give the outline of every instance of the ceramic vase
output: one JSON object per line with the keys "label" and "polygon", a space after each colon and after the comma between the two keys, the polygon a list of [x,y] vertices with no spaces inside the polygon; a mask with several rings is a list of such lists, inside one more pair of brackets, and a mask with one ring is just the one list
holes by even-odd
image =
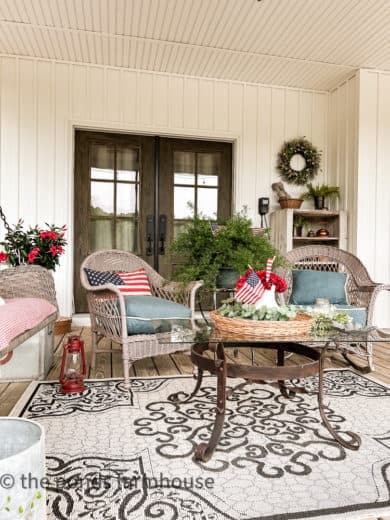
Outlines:
{"label": "ceramic vase", "polygon": [[275,294],[275,287],[276,286],[272,285],[270,290],[265,290],[265,291],[261,299],[256,302],[255,307],[258,308],[265,305],[266,306],[270,308],[280,307],[279,306],[276,301]]}

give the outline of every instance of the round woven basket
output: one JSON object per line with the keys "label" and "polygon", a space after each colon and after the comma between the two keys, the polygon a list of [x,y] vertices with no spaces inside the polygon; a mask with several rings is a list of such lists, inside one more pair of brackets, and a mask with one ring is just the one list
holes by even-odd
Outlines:
{"label": "round woven basket", "polygon": [[302,199],[296,198],[279,198],[279,203],[281,208],[284,209],[289,208],[298,209],[302,205],[303,201]]}
{"label": "round woven basket", "polygon": [[67,333],[71,332],[72,318],[70,317],[58,317],[54,324],[54,334],[57,335],[67,334]]}
{"label": "round woven basket", "polygon": [[252,336],[279,336],[302,335],[309,333],[315,319],[306,314],[299,314],[293,319],[286,321],[259,321],[236,318],[229,318],[221,316],[218,311],[210,311],[210,317],[214,322],[217,329],[224,332],[229,332],[234,334]]}

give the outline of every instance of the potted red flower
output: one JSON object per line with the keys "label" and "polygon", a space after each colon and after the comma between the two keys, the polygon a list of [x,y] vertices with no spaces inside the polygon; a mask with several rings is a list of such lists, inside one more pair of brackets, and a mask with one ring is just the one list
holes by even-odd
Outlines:
{"label": "potted red flower", "polygon": [[54,271],[59,263],[61,255],[63,255],[67,241],[65,237],[66,226],[58,227],[54,225],[46,224],[46,229],[39,228],[38,225],[34,227],[23,228],[23,221],[20,219],[14,227],[8,226],[4,239],[0,244],[4,249],[0,254],[0,262],[6,262],[12,266],[18,266],[24,264],[30,264],[39,265]]}

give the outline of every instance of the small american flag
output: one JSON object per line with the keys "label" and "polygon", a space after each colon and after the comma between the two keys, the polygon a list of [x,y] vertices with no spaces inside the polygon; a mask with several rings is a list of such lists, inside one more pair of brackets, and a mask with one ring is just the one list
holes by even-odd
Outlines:
{"label": "small american flag", "polygon": [[242,303],[253,304],[257,302],[261,298],[264,293],[265,289],[260,279],[256,273],[252,270],[246,280],[244,284],[236,293],[235,298]]}
{"label": "small american flag", "polygon": [[209,224],[211,225],[212,235],[215,236],[219,233],[220,229],[220,226],[219,225],[215,223],[214,223]]}
{"label": "small american flag", "polygon": [[[211,227],[213,236],[215,236],[219,233],[221,226],[215,223],[210,223]],[[253,235],[255,236],[260,234],[264,232],[264,228],[262,227],[252,227],[251,230]]]}
{"label": "small american flag", "polygon": [[264,228],[262,227],[252,227],[251,230],[252,230],[252,234],[255,236],[261,234],[264,230]]}

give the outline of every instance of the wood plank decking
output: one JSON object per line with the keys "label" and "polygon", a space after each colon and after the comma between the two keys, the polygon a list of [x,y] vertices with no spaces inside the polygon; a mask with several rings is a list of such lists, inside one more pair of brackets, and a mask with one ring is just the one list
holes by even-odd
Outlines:
{"label": "wood plank decking", "polygon": [[[192,374],[192,364],[188,356],[182,353],[176,353],[137,361],[132,368],[130,375],[143,377],[148,376],[165,375]],[[98,354],[95,370],[89,369],[89,378],[98,378],[122,377],[122,368],[121,355],[117,350],[110,353],[104,353]],[[29,380],[16,383],[0,383],[0,416],[8,415],[29,384]],[[390,385],[390,344],[376,344],[374,351],[374,357],[375,371],[372,376]],[[58,379],[61,364],[62,346],[65,337],[56,335],[55,342],[55,362],[47,377],[48,381]],[[89,327],[74,329],[73,334],[81,335],[84,341],[88,360],[91,343],[91,332]],[[255,364],[271,364],[273,354],[262,349],[255,349]],[[248,348],[241,348],[238,357],[234,358],[231,349],[227,349],[230,361],[246,363],[250,362],[250,353]],[[333,362],[333,366],[348,366],[340,359]],[[294,363],[294,356],[286,362]]]}
{"label": "wood plank decking", "polygon": [[[131,376],[141,376],[139,377],[163,375],[192,374],[192,364],[188,356],[182,353],[178,353],[141,360],[135,363],[131,370]],[[120,352],[98,354],[95,371],[89,370],[89,378],[97,378],[122,377],[122,366]],[[30,381],[14,383],[0,383],[0,416],[8,415],[27,387]],[[376,344],[374,351],[374,362],[376,369],[372,376],[390,385],[390,357],[389,352],[390,344]],[[56,336],[55,363],[48,375],[47,380],[58,380],[61,362],[62,345],[65,338],[61,336]],[[255,364],[271,364],[273,354],[262,349],[256,349],[255,354]],[[228,348],[229,361],[246,363],[250,362],[250,349],[241,348],[236,359]],[[88,359],[91,343],[91,335],[90,328],[73,329],[72,333],[80,335],[84,340]],[[340,359],[333,362],[332,366],[348,366]],[[376,520],[390,520],[390,516],[377,518]],[[291,357],[286,363],[293,363],[295,357]]]}

